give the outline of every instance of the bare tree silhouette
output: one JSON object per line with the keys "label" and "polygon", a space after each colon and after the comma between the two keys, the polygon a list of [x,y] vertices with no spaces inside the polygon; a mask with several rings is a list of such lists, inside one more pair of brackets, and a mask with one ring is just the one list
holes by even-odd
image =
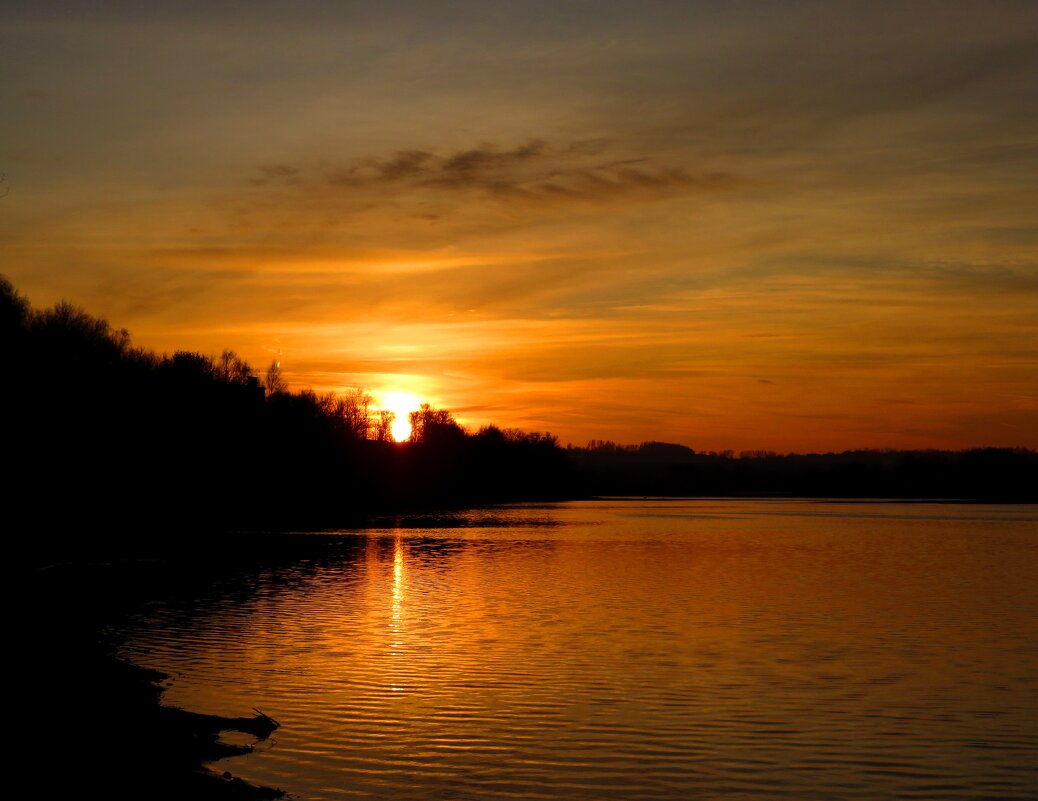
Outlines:
{"label": "bare tree silhouette", "polygon": [[277,360],[273,360],[267,370],[264,379],[264,387],[268,396],[287,392],[288,388],[287,382],[282,375],[280,364]]}

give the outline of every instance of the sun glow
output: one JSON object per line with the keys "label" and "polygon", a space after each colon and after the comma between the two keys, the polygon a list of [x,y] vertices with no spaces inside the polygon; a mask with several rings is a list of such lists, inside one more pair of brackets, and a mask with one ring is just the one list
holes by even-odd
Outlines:
{"label": "sun glow", "polygon": [[395,441],[400,442],[410,438],[412,428],[409,418],[410,412],[417,410],[422,402],[416,396],[405,392],[391,392],[382,396],[379,408],[391,411],[395,415],[390,430],[391,435]]}

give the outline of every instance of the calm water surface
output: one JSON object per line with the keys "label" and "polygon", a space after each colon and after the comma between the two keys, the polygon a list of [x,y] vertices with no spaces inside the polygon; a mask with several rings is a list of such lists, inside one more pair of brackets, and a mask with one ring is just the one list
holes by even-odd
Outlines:
{"label": "calm water surface", "polygon": [[329,534],[346,540],[335,558],[310,559],[264,571],[245,588],[232,581],[189,603],[156,602],[134,621],[123,652],[137,662],[176,674],[165,702],[193,710],[237,715],[257,706],[283,723],[275,741],[226,766],[251,781],[280,786],[305,799],[361,799],[1038,798],[1038,508],[955,505],[674,500],[586,502],[512,506],[468,513],[455,520],[402,521],[386,528]]}

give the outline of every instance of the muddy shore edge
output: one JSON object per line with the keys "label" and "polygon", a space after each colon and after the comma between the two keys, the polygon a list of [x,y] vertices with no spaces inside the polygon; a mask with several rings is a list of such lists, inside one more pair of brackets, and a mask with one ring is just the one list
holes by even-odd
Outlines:
{"label": "muddy shore edge", "polygon": [[17,742],[15,755],[18,774],[47,797],[69,797],[96,792],[113,801],[147,798],[159,801],[264,801],[284,796],[283,790],[253,785],[233,776],[234,760],[207,768],[205,763],[247,753],[251,748],[218,742],[220,731],[243,730],[261,740],[274,730],[267,716],[228,718],[197,713],[161,704],[166,675],[119,658],[120,622],[175,586],[180,592],[208,579],[186,569],[183,559],[161,560],[70,561],[59,564],[16,564],[13,586],[16,603],[8,645],[13,676],[11,695],[27,710],[14,719]]}
{"label": "muddy shore edge", "polygon": [[250,745],[233,745],[219,741],[221,731],[237,731],[253,735],[259,742],[269,737],[278,727],[277,722],[263,714],[233,718],[194,712],[161,704],[162,682],[169,678],[166,674],[132,664],[111,655],[101,655],[96,670],[108,672],[110,676],[106,695],[109,712],[122,719],[122,729],[145,745],[134,756],[136,764],[128,772],[131,785],[138,795],[143,787],[151,786],[160,797],[228,801],[266,801],[286,795],[281,789],[254,785],[232,775],[233,761],[223,771],[205,764],[252,752]]}

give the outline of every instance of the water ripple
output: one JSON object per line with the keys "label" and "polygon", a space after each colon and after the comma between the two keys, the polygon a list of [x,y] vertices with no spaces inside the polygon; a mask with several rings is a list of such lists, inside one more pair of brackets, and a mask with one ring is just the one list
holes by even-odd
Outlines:
{"label": "water ripple", "polygon": [[845,798],[1038,798],[1038,518],[1026,507],[825,504],[788,501],[685,501],[626,501],[520,506],[417,519],[397,527],[329,535],[350,546],[331,559],[314,558],[214,586],[209,597],[155,602],[126,631],[125,655],[177,676],[166,701],[201,711],[234,715],[256,705],[283,722],[274,745],[235,762],[232,770],[256,782],[287,787],[303,799],[526,799]]}

